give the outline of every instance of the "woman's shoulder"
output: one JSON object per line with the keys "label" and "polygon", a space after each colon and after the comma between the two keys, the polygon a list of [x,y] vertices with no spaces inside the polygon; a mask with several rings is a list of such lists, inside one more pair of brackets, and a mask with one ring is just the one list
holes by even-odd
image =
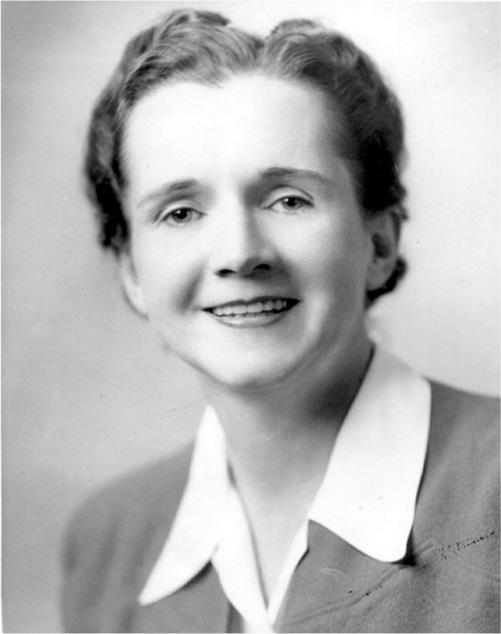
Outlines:
{"label": "woman's shoulder", "polygon": [[431,439],[440,445],[446,442],[449,446],[453,444],[456,449],[463,444],[465,451],[476,449],[483,452],[488,449],[499,457],[500,404],[499,398],[473,393],[434,381],[430,381],[431,387]]}
{"label": "woman's shoulder", "polygon": [[134,605],[148,574],[164,543],[179,504],[188,474],[192,447],[187,447],[171,457],[134,471],[114,480],[90,496],[81,504],[69,525],[64,544],[63,564],[65,577],[62,589],[62,611],[65,631],[126,631],[125,625],[116,628],[116,619],[127,614],[127,606]]}
{"label": "woman's shoulder", "polygon": [[499,399],[468,392],[432,381],[431,418],[428,448],[422,485],[421,498],[429,501],[435,515],[440,514],[440,508],[447,508],[450,515],[459,514],[464,522],[467,515],[480,520],[481,516],[488,516],[489,522],[498,525],[499,521],[496,510],[499,498],[500,436]]}
{"label": "woman's shoulder", "polygon": [[431,380],[431,418],[427,461],[430,465],[435,463],[440,467],[438,471],[444,473],[449,469],[453,470],[462,481],[468,481],[467,474],[475,474],[477,483],[489,477],[492,483],[499,479],[500,446],[500,404],[498,398],[472,393]]}
{"label": "woman's shoulder", "polygon": [[443,411],[447,409],[456,413],[471,414],[489,419],[499,417],[499,406],[500,402],[498,397],[484,395],[460,389],[434,380],[430,380],[432,390],[433,404],[439,407]]}
{"label": "woman's shoulder", "polygon": [[79,505],[70,522],[68,530],[68,542],[74,542],[80,539],[95,543],[98,538],[102,540],[103,535],[110,534],[125,533],[124,538],[129,533],[147,530],[151,526],[158,526],[172,520],[184,490],[188,474],[192,449],[191,445],[180,450],[168,458],[164,458],[115,478],[91,494]]}
{"label": "woman's shoulder", "polygon": [[498,399],[469,392],[431,381],[432,396],[431,403],[431,421],[428,448],[418,499],[414,527],[414,536],[417,543],[431,539],[442,547],[440,552],[445,559],[450,556],[464,560],[469,568],[462,573],[480,570],[482,575],[490,574],[495,578],[499,571],[499,476],[500,454],[499,436],[500,426]]}

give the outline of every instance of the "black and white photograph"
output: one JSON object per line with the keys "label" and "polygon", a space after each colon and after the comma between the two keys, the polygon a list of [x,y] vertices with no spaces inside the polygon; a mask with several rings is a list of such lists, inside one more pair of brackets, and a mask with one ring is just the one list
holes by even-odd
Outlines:
{"label": "black and white photograph", "polygon": [[2,1],[2,615],[4,632],[500,632],[499,235],[501,153],[500,2],[416,1],[22,1]]}

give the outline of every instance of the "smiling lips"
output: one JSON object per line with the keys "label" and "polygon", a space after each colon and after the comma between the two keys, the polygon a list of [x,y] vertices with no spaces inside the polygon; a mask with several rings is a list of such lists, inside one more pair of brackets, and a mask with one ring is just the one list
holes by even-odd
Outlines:
{"label": "smiling lips", "polygon": [[220,321],[229,325],[240,326],[263,325],[274,322],[299,302],[295,299],[287,298],[267,297],[265,298],[257,298],[250,301],[238,300],[209,308],[205,310]]}

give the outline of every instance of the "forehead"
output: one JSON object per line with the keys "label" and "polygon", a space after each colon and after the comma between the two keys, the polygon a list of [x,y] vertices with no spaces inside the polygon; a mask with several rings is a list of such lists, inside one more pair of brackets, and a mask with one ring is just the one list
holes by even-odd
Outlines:
{"label": "forehead", "polygon": [[169,179],[196,177],[203,178],[220,173],[245,175],[277,165],[300,169],[323,170],[336,151],[333,139],[339,126],[335,115],[326,98],[319,90],[299,82],[252,75],[231,78],[218,87],[189,82],[161,85],[142,98],[131,111],[127,124],[124,147],[126,170],[132,185],[143,189],[151,181],[157,181],[167,174]]}

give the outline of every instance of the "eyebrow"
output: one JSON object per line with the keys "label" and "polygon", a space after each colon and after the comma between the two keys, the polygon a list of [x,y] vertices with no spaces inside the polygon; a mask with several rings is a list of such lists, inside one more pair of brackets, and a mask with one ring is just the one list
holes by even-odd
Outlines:
{"label": "eyebrow", "polygon": [[138,207],[142,207],[147,204],[159,200],[164,200],[171,197],[180,195],[196,189],[200,189],[201,185],[200,182],[195,179],[183,179],[164,184],[143,196],[138,203]]}
{"label": "eyebrow", "polygon": [[260,172],[260,177],[264,180],[279,181],[283,179],[298,178],[303,178],[312,179],[317,181],[324,185],[331,184],[330,178],[316,171],[304,169],[300,169],[280,167],[272,167]]}

